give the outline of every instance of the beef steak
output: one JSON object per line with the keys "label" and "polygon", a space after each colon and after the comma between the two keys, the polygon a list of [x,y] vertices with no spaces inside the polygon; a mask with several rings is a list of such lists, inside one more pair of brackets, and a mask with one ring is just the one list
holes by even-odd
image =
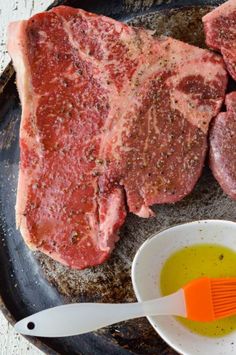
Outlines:
{"label": "beef steak", "polygon": [[236,92],[232,92],[226,96],[226,100],[227,112],[221,112],[216,118],[213,123],[212,127],[210,131],[210,165],[214,175],[217,180],[226,194],[228,194],[232,199],[236,199],[236,148],[235,150],[236,142]]}
{"label": "beef steak", "polygon": [[102,263],[109,255],[118,239],[117,233],[125,218],[127,209],[145,218],[153,214],[149,206],[155,203],[168,203],[180,200],[192,190],[201,172],[206,151],[208,126],[212,118],[219,112],[224,96],[227,78],[222,59],[213,53],[170,38],[154,38],[150,32],[140,28],[133,28],[109,18],[66,7],[60,6],[50,11],[36,15],[27,20],[10,24],[8,46],[17,74],[17,84],[22,104],[22,116],[20,132],[21,161],[20,166],[16,208],[16,221],[26,242],[32,248],[40,250],[66,265],[80,269]]}
{"label": "beef steak", "polygon": [[235,81],[236,79],[236,0],[229,0],[209,13],[203,17],[203,21],[206,38],[206,42],[208,46],[212,48],[221,52],[222,54],[228,70]]}
{"label": "beef steak", "polygon": [[[236,155],[235,151],[236,137],[236,92],[227,95],[226,100],[227,112],[221,112],[212,123],[212,127],[210,131],[210,166],[215,177],[226,194],[228,194],[231,198],[236,199]],[[206,36],[206,43],[211,47],[221,52],[228,70],[232,77],[236,80],[236,1],[230,0],[203,17],[204,28]]]}

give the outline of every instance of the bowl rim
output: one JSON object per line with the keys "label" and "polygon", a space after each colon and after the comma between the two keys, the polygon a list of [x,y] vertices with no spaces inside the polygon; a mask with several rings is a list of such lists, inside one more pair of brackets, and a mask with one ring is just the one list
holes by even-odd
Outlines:
{"label": "bowl rim", "polygon": [[[210,225],[217,224],[225,226],[228,225],[234,226],[236,230],[236,222],[228,220],[220,219],[204,219],[202,220],[196,220],[188,222],[175,224],[169,227],[163,228],[157,232],[152,234],[139,248],[136,253],[132,263],[131,271],[131,275],[132,283],[136,298],[137,298],[138,302],[145,301],[142,297],[139,292],[138,287],[135,281],[135,277],[136,273],[135,269],[136,267],[137,261],[139,257],[143,251],[152,240],[155,239],[164,232],[184,227],[188,227],[192,225],[197,225],[206,224]],[[179,354],[188,355],[177,343],[173,343],[169,338],[166,331],[159,329],[159,327],[150,316],[146,317],[154,329],[161,338],[171,347]]]}

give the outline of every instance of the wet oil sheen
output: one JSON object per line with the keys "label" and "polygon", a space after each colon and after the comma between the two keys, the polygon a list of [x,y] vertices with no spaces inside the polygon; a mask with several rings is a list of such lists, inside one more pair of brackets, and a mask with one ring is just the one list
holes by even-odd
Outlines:
{"label": "wet oil sheen", "polygon": [[[183,248],[173,254],[168,258],[163,267],[161,273],[160,282],[161,292],[163,296],[174,292],[193,279],[204,276],[213,277],[236,277],[236,253],[230,249],[220,245],[210,244],[199,244]],[[178,321],[193,332],[210,337],[218,337],[223,336],[232,332],[236,329],[236,316],[232,316],[227,318],[207,323],[203,323],[189,320],[177,317]]]}

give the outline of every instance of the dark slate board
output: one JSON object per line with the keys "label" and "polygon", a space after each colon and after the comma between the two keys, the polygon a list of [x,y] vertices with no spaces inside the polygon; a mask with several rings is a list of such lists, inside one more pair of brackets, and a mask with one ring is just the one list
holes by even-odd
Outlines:
{"label": "dark slate board", "polygon": [[[21,109],[14,81],[14,73],[11,64],[0,79],[0,271],[0,306],[7,318],[12,323],[37,311],[53,306],[75,301],[130,302],[135,300],[130,277],[130,269],[133,257],[139,246],[152,234],[165,227],[184,222],[204,218],[236,220],[236,203],[225,197],[206,166],[203,175],[193,193],[181,202],[174,205],[156,206],[157,217],[150,220],[144,220],[130,214],[121,232],[121,239],[110,260],[102,266],[83,271],[74,271],[60,265],[40,253],[32,253],[25,245],[20,234],[15,228],[15,203],[19,156],[18,139]],[[156,29],[158,34],[167,34],[197,45],[203,45],[203,35],[200,17],[212,7],[222,1],[192,1],[112,0],[68,0],[55,2],[54,6],[64,4],[103,14],[119,20]],[[55,339],[28,339],[48,354],[111,354],[176,354],[173,350],[164,343],[145,319],[138,319],[111,326],[97,332],[80,336]]]}

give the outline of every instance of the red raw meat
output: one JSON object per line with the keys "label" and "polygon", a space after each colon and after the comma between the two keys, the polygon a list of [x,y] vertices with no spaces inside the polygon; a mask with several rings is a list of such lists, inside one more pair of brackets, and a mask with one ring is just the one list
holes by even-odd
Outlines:
{"label": "red raw meat", "polygon": [[226,100],[227,112],[221,112],[216,118],[213,123],[212,127],[210,131],[210,165],[214,175],[217,180],[226,194],[228,194],[231,198],[236,200],[236,129],[236,92],[227,95]]}
{"label": "red raw meat", "polygon": [[229,0],[209,13],[203,17],[204,28],[206,36],[206,42],[208,46],[212,48],[221,52],[222,54],[228,70],[235,81],[236,79],[236,0]]}
{"label": "red raw meat", "polygon": [[110,254],[118,238],[117,233],[124,221],[127,209],[142,217],[148,217],[154,213],[148,207],[155,203],[171,203],[179,200],[191,192],[202,170],[207,144],[208,123],[219,112],[224,96],[227,77],[221,57],[207,50],[200,49],[170,38],[154,38],[149,31],[133,28],[109,18],[66,7],[61,6],[37,15],[28,20],[10,24],[8,46],[17,74],[17,84],[22,104],[22,118],[20,132],[21,159],[16,208],[17,223],[26,242],[32,248],[40,250],[66,265],[80,269],[102,263]]}
{"label": "red raw meat", "polygon": [[[221,112],[212,123],[212,127],[210,133],[210,166],[215,177],[221,186],[225,193],[229,195],[232,199],[236,199],[236,154],[235,150],[236,138],[236,92],[227,95],[226,100],[227,112]],[[232,77],[236,80],[236,0],[231,0],[226,2],[202,18],[206,35],[206,43],[214,49],[219,50],[222,54],[228,70]]]}

